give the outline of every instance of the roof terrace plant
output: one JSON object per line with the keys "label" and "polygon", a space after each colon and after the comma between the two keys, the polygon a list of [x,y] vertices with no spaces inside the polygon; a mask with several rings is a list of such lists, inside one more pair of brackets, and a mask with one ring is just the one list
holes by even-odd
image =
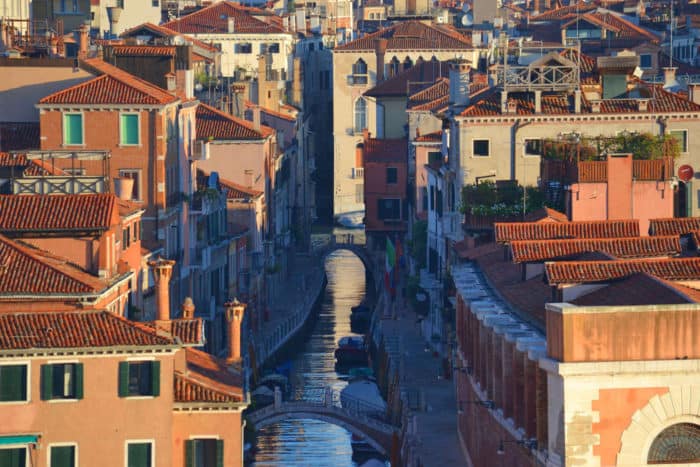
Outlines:
{"label": "roof terrace plant", "polygon": [[676,135],[667,134],[661,135],[654,135],[650,133],[629,132],[625,131],[615,136],[596,136],[592,137],[574,133],[561,135],[557,138],[543,140],[543,156],[545,160],[578,161],[591,161],[604,160],[607,154],[632,154],[634,159],[641,160],[656,160],[666,157],[679,158],[681,150],[681,143]]}

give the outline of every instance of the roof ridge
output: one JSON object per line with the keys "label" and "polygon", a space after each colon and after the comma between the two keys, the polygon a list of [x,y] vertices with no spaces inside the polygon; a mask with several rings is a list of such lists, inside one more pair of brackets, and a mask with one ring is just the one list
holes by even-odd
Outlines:
{"label": "roof ridge", "polygon": [[[153,91],[161,96],[165,95],[171,98],[177,98],[164,89],[109,63],[99,58],[90,59],[84,60],[84,62],[96,68],[105,75],[109,75],[123,84],[139,91],[149,94],[148,90]],[[133,80],[147,88],[148,89],[141,89],[128,82],[126,79]],[[107,71],[96,67],[105,67],[106,65]]]}

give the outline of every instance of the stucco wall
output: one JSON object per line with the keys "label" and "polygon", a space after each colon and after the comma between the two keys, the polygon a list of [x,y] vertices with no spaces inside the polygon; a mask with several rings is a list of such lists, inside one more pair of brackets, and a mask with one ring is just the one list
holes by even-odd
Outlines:
{"label": "stucco wall", "polygon": [[172,424],[173,437],[172,442],[172,466],[184,466],[185,441],[190,439],[205,438],[216,438],[224,441],[224,466],[243,466],[242,451],[242,427],[241,412],[237,411],[217,412],[200,412],[178,411],[173,413]]}

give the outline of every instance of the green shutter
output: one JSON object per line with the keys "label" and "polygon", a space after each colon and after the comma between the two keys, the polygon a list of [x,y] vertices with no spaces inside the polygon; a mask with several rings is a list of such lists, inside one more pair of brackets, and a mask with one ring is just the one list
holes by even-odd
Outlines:
{"label": "green shutter", "polygon": [[6,366],[0,366],[0,401],[25,401],[27,393],[26,381],[27,375],[27,365],[8,365]]}
{"label": "green shutter", "polygon": [[41,400],[48,400],[52,399],[52,391],[53,373],[52,375],[53,365],[41,365]]}
{"label": "green shutter", "polygon": [[75,365],[75,399],[82,399],[84,395],[84,383],[83,364],[79,363]]}
{"label": "green shutter", "polygon": [[119,391],[119,397],[129,397],[129,362],[119,362],[119,379],[118,383]]}
{"label": "green shutter", "polygon": [[151,451],[151,443],[130,443],[128,446],[128,458],[127,463],[128,467],[151,467],[151,460],[152,456]]}
{"label": "green shutter", "polygon": [[64,114],[64,144],[69,145],[83,145],[83,137],[82,114]]}
{"label": "green shutter", "polygon": [[51,467],[75,467],[75,446],[55,446],[50,448],[51,454],[50,453],[51,464],[50,462]]}
{"label": "green shutter", "polygon": [[194,467],[195,445],[195,440],[185,440],[185,467]]}
{"label": "green shutter", "polygon": [[222,440],[216,440],[216,463],[217,467],[224,467],[224,441]]}
{"label": "green shutter", "polygon": [[139,125],[138,127],[139,119],[137,114],[123,114],[121,117],[121,138],[120,143],[123,145],[135,145],[139,144]]}
{"label": "green shutter", "polygon": [[152,395],[156,397],[160,395],[160,361],[152,361]]}

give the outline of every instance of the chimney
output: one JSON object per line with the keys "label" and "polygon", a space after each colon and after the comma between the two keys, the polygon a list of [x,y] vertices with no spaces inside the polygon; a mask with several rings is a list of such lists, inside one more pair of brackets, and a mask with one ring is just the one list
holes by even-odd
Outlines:
{"label": "chimney", "polygon": [[601,101],[599,100],[592,100],[591,103],[591,112],[594,113],[600,113],[601,109]]}
{"label": "chimney", "polygon": [[388,43],[388,39],[380,39],[375,40],[376,69],[376,82],[379,83],[384,80],[385,56],[386,51]]}
{"label": "chimney", "polygon": [[576,114],[580,114],[581,112],[581,91],[579,90],[575,90],[574,93],[574,110]]}
{"label": "chimney", "polygon": [[470,97],[470,74],[471,68],[468,61],[464,59],[455,59],[449,61],[449,100],[450,106],[454,108],[455,112],[459,112],[469,105]]}
{"label": "chimney", "polygon": [[700,104],[700,84],[698,83],[690,83],[688,84],[689,96],[689,100],[694,103],[696,104]]}
{"label": "chimney", "polygon": [[536,90],[534,91],[535,105],[535,112],[536,114],[540,114],[542,110],[541,109],[541,101],[542,91],[540,90]]}
{"label": "chimney", "polygon": [[176,261],[164,259],[159,257],[157,260],[152,260],[148,262],[148,266],[152,268],[156,286],[156,326],[169,332],[171,327],[170,316],[169,289],[169,284],[172,274],[172,269]]}
{"label": "chimney", "polygon": [[193,302],[191,297],[186,297],[183,302],[181,306],[181,315],[182,319],[194,319],[195,306]]}
{"label": "chimney", "polygon": [[117,37],[118,33],[118,23],[122,12],[122,8],[114,6],[106,8],[108,16],[110,23],[110,32],[111,38]]}
{"label": "chimney", "polygon": [[676,73],[677,67],[664,67],[664,82],[663,89],[666,90],[673,91],[680,87],[680,85],[676,79]]}
{"label": "chimney", "polygon": [[237,299],[224,303],[226,318],[228,323],[229,331],[228,354],[227,363],[231,364],[241,362],[241,325],[244,315],[245,309],[245,305],[240,303]]}
{"label": "chimney", "polygon": [[510,114],[516,114],[518,106],[517,101],[516,99],[508,99],[507,104],[507,113]]}
{"label": "chimney", "polygon": [[78,58],[87,58],[87,54],[89,43],[89,28],[87,24],[83,23],[80,26],[78,30],[79,36],[79,47]]}
{"label": "chimney", "polygon": [[365,143],[361,142],[356,145],[355,150],[355,163],[354,167],[357,168],[363,168],[364,166],[364,144]]}
{"label": "chimney", "polygon": [[177,88],[177,81],[176,76],[174,73],[170,72],[165,74],[166,86],[167,91],[171,93],[172,94],[176,94]]}
{"label": "chimney", "polygon": [[647,112],[648,108],[648,103],[649,99],[638,99],[638,108],[639,112]]}
{"label": "chimney", "polygon": [[235,18],[229,17],[228,18],[228,23],[227,21],[228,27],[228,33],[231,34],[235,33]]}
{"label": "chimney", "polygon": [[261,111],[260,106],[255,106],[253,109],[253,126],[256,131],[260,131],[261,127]]}
{"label": "chimney", "polygon": [[633,159],[632,154],[608,154],[607,159],[607,172],[608,176],[607,187],[607,203],[608,219],[630,219],[634,217],[633,209],[633,205],[631,193],[633,192]]}

